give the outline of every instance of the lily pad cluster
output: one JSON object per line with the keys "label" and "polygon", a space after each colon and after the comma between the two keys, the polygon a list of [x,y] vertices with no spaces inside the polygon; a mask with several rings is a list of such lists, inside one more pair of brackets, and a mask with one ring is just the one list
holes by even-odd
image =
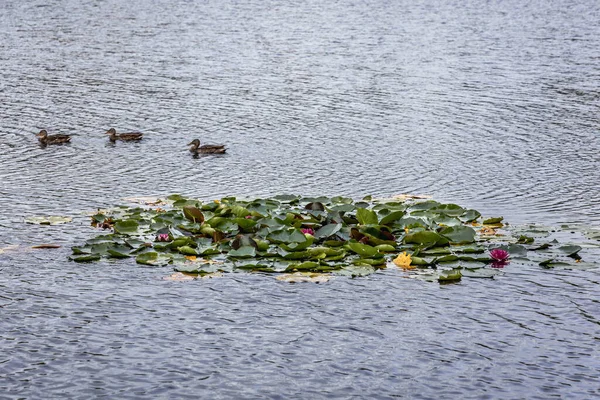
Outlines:
{"label": "lily pad cluster", "polygon": [[203,275],[218,272],[249,271],[269,273],[327,273],[351,276],[364,276],[393,265],[392,260],[404,253],[402,264],[409,274],[429,280],[454,281],[466,277],[493,277],[508,261],[491,258],[489,251],[496,248],[506,250],[512,258],[528,259],[529,252],[540,252],[540,266],[551,267],[554,263],[577,262],[580,246],[562,246],[555,243],[537,244],[534,239],[519,231],[514,235],[500,232],[504,227],[501,217],[483,219],[478,211],[436,201],[408,198],[379,200],[368,197],[358,201],[345,197],[305,197],[285,195],[264,199],[244,200],[229,196],[212,202],[172,195],[150,207],[122,207],[94,214],[91,218],[93,226],[105,232],[89,240],[82,246],[73,248],[72,260],[78,262],[96,261],[105,258],[134,258],[137,263],[147,265],[173,265],[175,271]]}

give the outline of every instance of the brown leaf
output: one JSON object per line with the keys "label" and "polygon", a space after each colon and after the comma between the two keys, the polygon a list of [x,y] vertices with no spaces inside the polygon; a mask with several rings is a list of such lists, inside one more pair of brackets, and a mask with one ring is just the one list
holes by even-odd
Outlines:
{"label": "brown leaf", "polygon": [[32,246],[33,249],[52,249],[59,248],[62,246],[55,244],[42,244],[38,245]]}

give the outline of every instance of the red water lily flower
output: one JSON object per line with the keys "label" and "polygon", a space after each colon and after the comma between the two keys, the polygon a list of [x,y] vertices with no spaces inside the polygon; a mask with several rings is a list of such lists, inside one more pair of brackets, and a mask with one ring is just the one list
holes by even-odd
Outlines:
{"label": "red water lily flower", "polygon": [[301,231],[304,234],[314,235],[314,233],[315,233],[313,229],[309,228],[302,228]]}
{"label": "red water lily flower", "polygon": [[490,253],[490,257],[496,261],[506,261],[509,257],[510,256],[509,252],[503,249],[497,248],[496,249],[490,250],[489,255]]}
{"label": "red water lily flower", "polygon": [[158,234],[157,237],[157,241],[164,242],[169,241],[169,234]]}

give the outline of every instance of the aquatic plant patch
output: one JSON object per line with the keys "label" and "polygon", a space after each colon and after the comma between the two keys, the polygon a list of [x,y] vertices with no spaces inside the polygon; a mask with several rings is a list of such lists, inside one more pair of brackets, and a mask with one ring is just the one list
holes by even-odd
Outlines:
{"label": "aquatic plant patch", "polygon": [[533,229],[512,229],[504,224],[502,217],[483,218],[478,211],[436,201],[408,196],[398,199],[374,199],[369,196],[357,201],[346,197],[307,197],[284,195],[271,198],[246,200],[229,197],[207,202],[175,194],[146,206],[122,207],[96,213],[91,218],[92,226],[103,232],[73,250],[72,261],[89,262],[104,259],[134,259],[139,264],[151,266],[172,265],[176,272],[202,277],[217,273],[240,271],[280,274],[284,281],[327,281],[323,274],[357,277],[371,274],[388,267],[400,268],[412,277],[441,282],[457,281],[463,278],[492,278],[513,260],[535,262],[546,269],[556,266],[574,266],[582,261],[578,254],[582,246],[547,240]]}

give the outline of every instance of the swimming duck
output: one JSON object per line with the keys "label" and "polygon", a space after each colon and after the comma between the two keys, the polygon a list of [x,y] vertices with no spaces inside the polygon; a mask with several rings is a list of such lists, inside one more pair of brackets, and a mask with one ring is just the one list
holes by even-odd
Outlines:
{"label": "swimming duck", "polygon": [[39,140],[40,144],[44,145],[53,144],[61,144],[70,142],[71,138],[69,135],[61,134],[52,135],[48,135],[46,130],[41,130],[36,136]]}
{"label": "swimming duck", "polygon": [[189,151],[195,154],[222,154],[226,152],[225,145],[206,145],[200,146],[200,142],[198,139],[194,139],[193,141],[188,144],[188,146],[192,146]]}
{"label": "swimming duck", "polygon": [[134,141],[141,140],[144,134],[140,133],[125,133],[117,134],[115,128],[111,128],[105,133],[109,135],[109,140],[112,142],[116,142],[117,140],[126,141]]}

